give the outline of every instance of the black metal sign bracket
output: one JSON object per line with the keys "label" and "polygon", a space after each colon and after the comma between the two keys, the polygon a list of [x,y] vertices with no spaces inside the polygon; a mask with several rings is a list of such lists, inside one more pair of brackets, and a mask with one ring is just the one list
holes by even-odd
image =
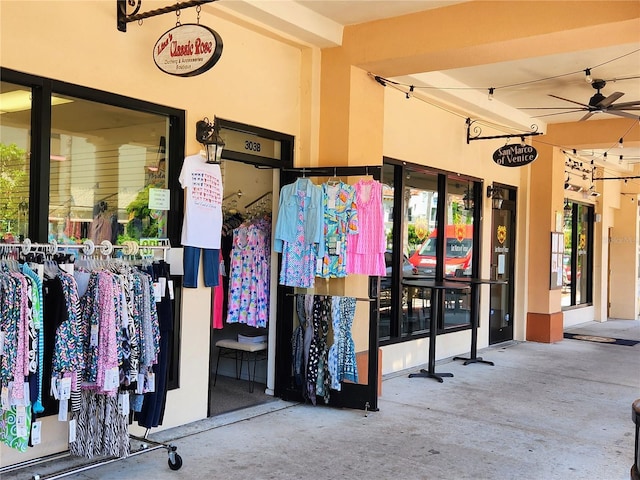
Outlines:
{"label": "black metal sign bracket", "polygon": [[[207,3],[211,3],[217,0],[188,0],[183,2],[179,2],[173,5],[152,10],[145,12],[138,13],[142,5],[142,0],[116,0],[117,4],[117,29],[122,32],[126,32],[128,23],[135,21],[139,21],[148,18],[177,11],[185,8],[196,7]],[[132,9],[131,13],[127,13],[127,8]]]}
{"label": "black metal sign bracket", "polygon": [[[520,138],[530,136],[534,136],[541,135],[544,133],[536,131],[539,127],[535,124],[531,126],[531,132],[520,133],[491,136],[481,136],[482,130],[480,126],[476,124],[475,127],[473,124],[477,121],[473,121],[469,118],[466,119],[467,133],[467,144],[474,140],[478,140],[499,139],[504,138],[508,139],[515,138]],[[473,134],[471,133],[473,130]]]}

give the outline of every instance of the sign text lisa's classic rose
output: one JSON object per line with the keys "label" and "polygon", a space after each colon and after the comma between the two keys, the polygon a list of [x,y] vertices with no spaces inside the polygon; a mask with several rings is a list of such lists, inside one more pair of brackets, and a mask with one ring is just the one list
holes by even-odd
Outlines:
{"label": "sign text lisa's classic rose", "polygon": [[221,57],[223,44],[220,36],[213,30],[208,27],[197,24],[182,24],[164,33],[155,44],[153,52],[154,61],[158,68],[168,74],[179,76],[194,76],[205,72],[214,66]]}

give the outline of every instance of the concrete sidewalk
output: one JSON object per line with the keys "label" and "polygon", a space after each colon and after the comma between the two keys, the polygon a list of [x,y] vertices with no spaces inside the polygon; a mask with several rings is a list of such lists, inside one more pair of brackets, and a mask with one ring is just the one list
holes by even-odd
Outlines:
{"label": "concrete sidewalk", "polygon": [[[158,433],[150,437],[175,444],[184,464],[178,472],[168,469],[166,450],[149,452],[68,477],[84,479],[252,479],[448,479],[578,479],[627,480],[633,460],[634,426],[631,420],[631,403],[640,396],[640,344],[631,346],[566,339],[553,345],[527,342],[489,348],[480,352],[484,359],[494,361],[496,366],[448,361],[439,362],[435,371],[455,374],[441,383],[426,378],[407,378],[407,371],[385,378],[378,412],[334,409],[278,401]],[[640,341],[640,321],[612,321],[601,323],[592,322],[572,328],[569,332]],[[2,476],[6,480],[57,471],[65,464],[59,461],[52,465],[35,467]]]}

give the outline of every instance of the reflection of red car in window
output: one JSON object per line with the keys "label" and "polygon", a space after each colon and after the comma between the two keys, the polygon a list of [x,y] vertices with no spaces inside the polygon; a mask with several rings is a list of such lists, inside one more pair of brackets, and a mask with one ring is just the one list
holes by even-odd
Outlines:
{"label": "reflection of red car in window", "polygon": [[[445,267],[445,276],[454,276],[458,270],[462,270],[466,275],[470,274],[473,238],[473,225],[447,225],[446,230],[447,236],[446,240]],[[408,259],[418,270],[419,274],[435,276],[436,258],[436,241],[437,231],[434,229],[429,236],[416,252]]]}
{"label": "reflection of red car in window", "polygon": [[[572,274],[571,267],[571,258],[568,254],[563,257],[563,284],[568,287],[571,283]],[[579,284],[580,281],[581,273],[579,267],[578,269],[576,279]]]}

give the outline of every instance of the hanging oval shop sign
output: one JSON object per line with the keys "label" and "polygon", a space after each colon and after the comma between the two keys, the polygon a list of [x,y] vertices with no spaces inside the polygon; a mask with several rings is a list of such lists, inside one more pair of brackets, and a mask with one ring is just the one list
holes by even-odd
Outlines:
{"label": "hanging oval shop sign", "polygon": [[527,145],[514,144],[510,145],[506,145],[499,148],[493,153],[493,160],[496,164],[509,167],[518,167],[526,165],[532,162],[537,158],[538,152],[533,146]]}
{"label": "hanging oval shop sign", "polygon": [[184,24],[175,27],[162,35],[155,44],[153,54],[154,61],[158,68],[167,74],[186,77],[202,74],[214,66],[220,58],[222,53],[223,43],[219,34],[210,28],[199,24]]}

